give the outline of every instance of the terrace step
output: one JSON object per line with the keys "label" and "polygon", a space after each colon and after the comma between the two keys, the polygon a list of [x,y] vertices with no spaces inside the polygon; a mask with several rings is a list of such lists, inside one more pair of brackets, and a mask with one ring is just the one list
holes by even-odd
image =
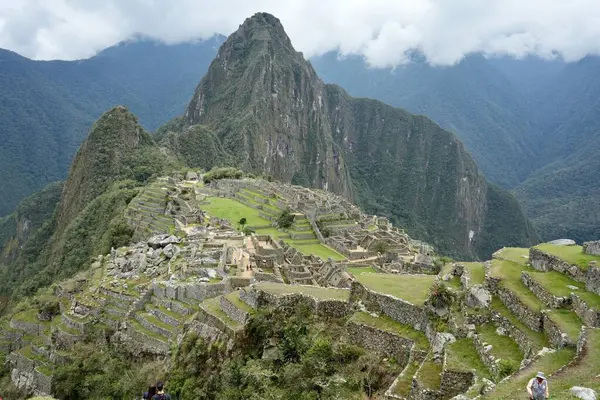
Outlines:
{"label": "terrace step", "polygon": [[146,329],[168,339],[174,339],[178,333],[176,328],[162,321],[155,316],[149,313],[143,312],[135,312],[135,320]]}
{"label": "terrace step", "polygon": [[254,311],[251,307],[240,299],[240,291],[235,291],[226,295],[225,295],[220,298],[220,308],[231,320],[235,321],[240,324],[245,324],[250,316]]}
{"label": "terrace step", "polygon": [[225,313],[221,307],[221,300],[222,296],[211,298],[204,301],[199,305],[200,309],[198,316],[198,320],[223,332],[231,338],[234,338],[243,327],[239,322],[231,318]]}
{"label": "terrace step", "polygon": [[180,327],[186,319],[185,315],[178,314],[164,307],[160,306],[157,307],[150,303],[145,304],[145,310],[152,315],[164,323],[176,328]]}
{"label": "terrace step", "polygon": [[[490,323],[477,327],[477,334],[474,338],[474,343],[480,356],[481,360],[495,378],[499,380],[517,371],[523,358],[523,355],[517,343],[509,336],[500,335],[494,325]],[[498,359],[503,360],[503,362],[499,364]]]}

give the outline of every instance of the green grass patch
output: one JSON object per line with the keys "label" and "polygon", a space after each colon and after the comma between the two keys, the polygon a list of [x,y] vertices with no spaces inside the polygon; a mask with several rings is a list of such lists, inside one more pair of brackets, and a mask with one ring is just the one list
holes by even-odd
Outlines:
{"label": "green grass patch", "polygon": [[[538,371],[543,371],[548,376],[572,360],[575,355],[575,350],[565,348],[552,353],[549,353],[533,361],[531,365],[520,371],[509,379],[499,383],[496,390],[484,396],[484,398],[504,400],[514,400],[516,397],[516,393],[521,394],[525,393],[524,399],[527,397],[525,387],[528,381],[535,376]],[[559,399],[564,397],[557,397],[557,391],[555,385],[557,378],[551,377],[550,385],[550,393],[552,398]],[[581,382],[577,385],[582,385]]]}
{"label": "green grass patch", "polygon": [[494,257],[501,259],[514,262],[518,264],[523,266],[527,264],[529,260],[529,248],[525,248],[507,247],[509,248],[504,248],[495,253]]}
{"label": "green grass patch", "polygon": [[481,360],[472,339],[468,338],[464,338],[459,340],[458,338],[456,342],[446,346],[446,368],[455,371],[463,371],[467,372],[474,371],[479,376],[491,379],[488,369]]}
{"label": "green grass patch", "polygon": [[532,330],[521,321],[507,308],[497,296],[493,296],[490,307],[506,318],[514,327],[518,329],[527,336],[535,351],[539,351],[544,347],[551,347],[546,336],[545,336],[543,332],[537,332]]}
{"label": "green grass patch", "polygon": [[422,365],[420,370],[418,371],[417,376],[418,380],[422,383],[423,387],[432,390],[440,390],[442,367],[442,363],[435,363],[429,356]]}
{"label": "green grass patch", "polygon": [[377,273],[377,271],[372,267],[347,267],[346,270],[349,273],[354,276],[359,275],[365,273]]}
{"label": "green grass patch", "polygon": [[523,356],[516,342],[511,338],[507,336],[503,336],[496,333],[496,327],[492,324],[485,324],[478,327],[477,331],[482,341],[492,345],[491,353],[494,357],[509,361],[518,369]]}
{"label": "green grass patch", "polygon": [[299,244],[300,241],[289,240],[291,241],[286,241],[289,245],[295,248],[305,255],[314,255],[326,261],[329,258],[339,261],[345,259],[345,257],[331,248],[321,243],[303,244]]}
{"label": "green grass patch", "polygon": [[233,320],[221,309],[220,302],[220,296],[216,297],[203,301],[200,305],[200,307],[207,311],[218,318],[222,321],[227,325],[233,329],[239,329],[243,326],[237,322]]}
{"label": "green grass patch", "polygon": [[457,276],[453,276],[450,280],[447,281],[443,281],[447,286],[455,290],[459,291],[463,289],[462,284],[459,277]]}
{"label": "green grass patch", "polygon": [[166,315],[176,320],[181,322],[185,320],[188,316],[180,314],[177,313],[172,311],[163,306],[162,305],[158,306],[148,303],[146,306],[150,309],[152,309],[157,310]]}
{"label": "green grass patch", "polygon": [[266,292],[273,294],[280,295],[298,293],[310,295],[316,298],[325,300],[329,299],[334,300],[339,300],[348,301],[350,292],[346,289],[328,288],[315,286],[299,285],[289,285],[271,282],[259,282],[255,287]]}
{"label": "green grass patch", "polygon": [[166,323],[159,319],[155,316],[149,313],[142,313],[142,317],[153,325],[157,326],[164,329],[173,332],[174,334],[176,330],[177,329],[172,326]]}
{"label": "green grass patch", "polygon": [[583,325],[579,317],[574,313],[576,312],[569,310],[559,309],[557,310],[551,310],[547,312],[549,319],[556,324],[563,333],[567,334],[568,338],[574,343],[577,343],[581,330],[582,325]]}
{"label": "green grass patch", "polygon": [[600,256],[594,256],[583,253],[582,246],[562,246],[545,243],[534,247],[548,254],[553,255],[564,260],[573,265],[577,266],[583,270],[588,270],[590,261],[597,261],[600,265]]}
{"label": "green grass patch", "polygon": [[369,273],[364,273],[354,276],[359,282],[368,288],[379,293],[391,295],[417,305],[422,305],[429,296],[430,292],[430,288],[436,277],[428,275],[413,275],[391,274]]}
{"label": "green grass patch", "polygon": [[234,291],[226,295],[227,300],[231,302],[232,304],[241,310],[246,312],[249,313],[253,313],[254,309],[240,299],[238,291]]}
{"label": "green grass patch", "polygon": [[[600,295],[586,291],[585,286],[586,285],[569,278],[565,275],[555,271],[551,271],[547,272],[530,272],[529,275],[549,292],[555,296],[562,297],[568,297],[571,293],[575,293],[591,307],[596,308],[600,308]],[[579,288],[579,290],[572,289],[567,286],[574,286]]]}
{"label": "green grass patch", "polygon": [[228,220],[234,227],[241,218],[246,218],[248,226],[259,226],[270,225],[271,222],[259,216],[259,211],[243,204],[238,201],[229,198],[207,197],[199,206],[200,209],[208,213],[209,215]]}
{"label": "green grass patch", "polygon": [[424,350],[429,347],[429,343],[424,333],[418,331],[407,325],[402,324],[384,315],[376,317],[364,312],[358,312],[352,315],[350,320],[359,323],[367,325],[396,334],[403,337],[413,340],[417,349]]}
{"label": "green grass patch", "polygon": [[397,383],[394,389],[394,394],[407,399],[411,390],[413,377],[416,372],[420,366],[420,363],[411,360],[404,370],[401,375],[398,379]]}
{"label": "green grass patch", "polygon": [[137,321],[133,319],[132,318],[129,322],[132,328],[136,331],[144,334],[152,338],[164,343],[168,343],[169,339],[164,336],[157,333],[146,328]]}
{"label": "green grass patch", "polygon": [[[40,365],[35,368],[38,370],[38,371],[46,376],[52,376],[53,374],[53,369],[47,365]],[[45,399],[49,399],[51,398],[47,398]]]}
{"label": "green grass patch", "polygon": [[483,284],[485,280],[485,268],[483,263],[475,262],[466,262],[462,263],[469,272],[471,277],[471,284],[476,285]]}
{"label": "green grass patch", "polygon": [[511,261],[500,259],[493,259],[492,262],[491,274],[492,276],[501,278],[501,285],[515,294],[524,305],[533,311],[537,312],[541,310],[543,306],[539,299],[521,282],[521,272],[524,271],[531,272],[536,271],[531,268],[523,266]]}

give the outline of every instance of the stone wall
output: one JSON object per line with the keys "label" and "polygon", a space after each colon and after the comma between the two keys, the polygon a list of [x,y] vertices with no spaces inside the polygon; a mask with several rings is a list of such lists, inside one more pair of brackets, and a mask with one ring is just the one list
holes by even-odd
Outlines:
{"label": "stone wall", "polygon": [[548,307],[556,309],[562,308],[566,308],[570,307],[571,303],[571,297],[558,297],[553,295],[549,292],[534,279],[526,272],[522,272],[521,276],[521,280],[524,284],[530,291]]}
{"label": "stone wall", "polygon": [[384,330],[351,321],[349,321],[347,325],[348,338],[351,343],[372,351],[384,356],[394,357],[399,365],[406,366],[410,357],[414,342],[409,339]]}
{"label": "stone wall", "polygon": [[19,388],[37,395],[43,396],[50,395],[52,391],[52,377],[44,374],[36,368],[40,366],[45,364],[38,361],[32,360],[17,352],[14,352],[9,355],[8,359],[11,370],[11,379],[14,385]]}
{"label": "stone wall", "polygon": [[356,302],[361,301],[369,311],[373,312],[382,313],[403,324],[411,326],[415,329],[425,332],[428,324],[428,316],[424,307],[420,307],[390,295],[381,294],[370,290],[354,280],[351,285],[350,302]]}
{"label": "stone wall", "polygon": [[198,336],[203,338],[209,343],[217,341],[221,341],[225,343],[228,350],[234,347],[234,342],[226,335],[221,331],[212,326],[206,324],[198,321],[192,321],[187,325],[186,330],[188,334],[191,332],[195,332]]}
{"label": "stone wall", "polygon": [[562,332],[558,326],[546,315],[544,313],[543,318],[543,327],[547,337],[550,343],[555,347],[559,348],[570,347],[574,347],[576,346],[575,342],[571,341],[566,334]]}
{"label": "stone wall", "polygon": [[573,309],[576,313],[582,320],[585,324],[591,327],[600,328],[600,311],[592,308],[583,300],[580,297],[573,293],[571,296],[572,300],[572,305]]}
{"label": "stone wall", "polygon": [[61,350],[71,349],[74,345],[82,340],[82,337],[78,335],[74,335],[68,332],[61,330],[60,327],[54,327],[52,334],[52,340],[55,347]]}
{"label": "stone wall", "polygon": [[521,321],[531,329],[538,332],[542,332],[542,316],[540,312],[535,312],[520,302],[516,295],[499,284],[497,292],[498,296],[507,308]]}
{"label": "stone wall", "polygon": [[529,255],[530,262],[535,269],[546,272],[552,270],[565,274],[579,282],[584,283],[586,282],[586,273],[575,265],[571,265],[567,262],[555,256],[546,253],[536,248],[530,248]]}
{"label": "stone wall", "polygon": [[129,323],[126,323],[125,330],[116,332],[111,338],[111,344],[118,346],[128,353],[137,358],[149,356],[168,356],[170,352],[170,347],[169,343],[163,342],[141,332],[136,331]]}
{"label": "stone wall", "polygon": [[598,241],[593,241],[585,242],[583,245],[583,252],[590,255],[600,256],[600,240],[596,240]]}
{"label": "stone wall", "polygon": [[458,371],[443,369],[441,377],[441,382],[440,391],[444,400],[465,392],[473,385],[474,380],[474,376],[473,372],[462,371]]}
{"label": "stone wall", "polygon": [[157,284],[153,286],[153,294],[160,298],[166,298],[181,301],[187,299],[192,299],[200,301],[228,293],[232,291],[231,283],[229,279],[220,282],[211,284],[207,283],[186,283],[178,285],[173,285]]}
{"label": "stone wall", "polygon": [[249,317],[249,314],[245,311],[237,307],[233,304],[224,296],[220,298],[220,304],[221,308],[229,318],[241,324],[245,324]]}
{"label": "stone wall", "polygon": [[412,400],[442,400],[443,398],[441,391],[437,390],[432,390],[424,387],[418,378],[418,371],[413,379],[410,393],[409,398]]}
{"label": "stone wall", "polygon": [[205,310],[201,307],[198,313],[197,319],[199,323],[200,322],[213,327],[219,330],[228,336],[233,340],[236,336],[237,332],[216,316],[212,314]]}
{"label": "stone wall", "polygon": [[519,348],[524,355],[524,357],[528,359],[534,356],[534,348],[527,335],[513,325],[509,320],[499,313],[495,311],[491,311],[492,320],[497,327],[501,329],[510,337],[516,342]]}
{"label": "stone wall", "polygon": [[499,372],[499,368],[496,362],[496,358],[490,354],[490,352],[486,350],[486,346],[482,340],[481,340],[477,334],[473,334],[473,342],[481,360],[488,369],[493,376],[498,376]]}

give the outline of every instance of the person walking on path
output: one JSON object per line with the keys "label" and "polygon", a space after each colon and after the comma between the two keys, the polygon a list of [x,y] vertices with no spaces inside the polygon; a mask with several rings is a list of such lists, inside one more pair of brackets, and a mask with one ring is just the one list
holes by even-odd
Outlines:
{"label": "person walking on path", "polygon": [[529,381],[527,385],[527,389],[529,396],[529,400],[542,400],[549,399],[549,392],[548,383],[543,373],[539,371],[536,376]]}
{"label": "person walking on path", "polygon": [[165,393],[164,389],[164,385],[163,382],[158,381],[156,385],[157,393],[150,399],[153,400],[171,400],[171,396],[170,395]]}

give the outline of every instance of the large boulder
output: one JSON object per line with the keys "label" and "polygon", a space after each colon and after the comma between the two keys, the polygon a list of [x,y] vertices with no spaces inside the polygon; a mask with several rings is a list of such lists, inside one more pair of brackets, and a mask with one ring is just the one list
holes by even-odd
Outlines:
{"label": "large boulder", "polygon": [[167,234],[159,234],[161,235],[156,235],[149,238],[147,241],[148,246],[149,246],[155,249],[157,248],[164,247],[167,245],[165,243],[163,246],[162,242],[171,236]]}
{"label": "large boulder", "polygon": [[172,244],[169,244],[164,248],[163,253],[164,253],[166,257],[170,259],[175,257],[179,252],[180,251],[179,247],[176,246]]}
{"label": "large boulder", "polygon": [[597,395],[596,393],[593,389],[582,387],[575,386],[570,389],[571,394],[577,398],[583,400],[597,400]]}
{"label": "large boulder", "polygon": [[570,239],[558,239],[548,242],[550,244],[564,246],[572,246],[576,245],[576,242],[574,240]]}
{"label": "large boulder", "polygon": [[468,306],[474,308],[488,308],[492,298],[491,293],[480,285],[475,285],[469,289],[465,301]]}
{"label": "large boulder", "polygon": [[583,252],[587,254],[593,255],[600,256],[600,240],[596,241],[585,242],[583,245]]}
{"label": "large boulder", "polygon": [[437,332],[432,342],[432,347],[433,355],[434,359],[439,360],[443,359],[443,352],[444,346],[448,343],[454,343],[456,340],[455,336],[450,333],[444,332]]}

